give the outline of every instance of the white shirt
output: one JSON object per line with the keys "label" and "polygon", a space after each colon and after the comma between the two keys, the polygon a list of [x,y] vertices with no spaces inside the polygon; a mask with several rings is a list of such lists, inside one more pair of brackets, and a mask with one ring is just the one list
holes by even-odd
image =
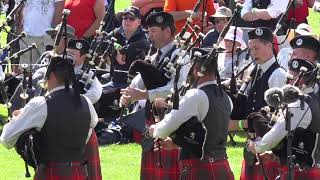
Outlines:
{"label": "white shirt", "polygon": [[[286,84],[287,80],[287,72],[282,68],[276,68],[278,69],[274,70],[268,80],[268,84],[269,88],[277,87],[281,87]],[[276,61],[275,57],[272,57],[271,59],[267,61],[263,64],[259,65],[262,71],[262,76],[272,65],[272,64],[276,62]],[[251,80],[248,85],[248,87],[246,90],[246,94],[250,93],[251,87],[252,80]]]}
{"label": "white shirt", "polygon": [[[63,0],[27,0],[26,2],[25,0],[25,5],[23,11],[23,30],[27,35],[36,36],[42,36],[46,34],[45,31],[50,28],[51,28],[51,24],[54,16],[55,10],[55,3]],[[22,0],[16,0],[16,3],[20,2]]]}
{"label": "white shirt", "polygon": [[[163,139],[167,137],[177,129],[185,122],[191,118],[195,116],[198,120],[202,122],[206,116],[208,112],[209,108],[209,101],[208,97],[204,91],[200,89],[201,87],[212,84],[216,84],[216,81],[209,81],[198,85],[197,89],[191,89],[186,92],[186,93],[179,102],[179,109],[177,110],[171,110],[171,112],[170,113],[165,115],[164,119],[155,125],[154,126],[154,130],[153,137],[157,138],[161,138]],[[231,107],[232,109],[232,101],[229,99],[230,101]]]}
{"label": "white shirt", "polygon": [[[268,14],[273,18],[277,18],[280,15],[285,12],[288,4],[289,0],[271,0],[269,5],[266,10],[267,10]],[[244,15],[252,10],[252,0],[245,0],[243,7],[241,11],[241,17],[245,16]]]}
{"label": "white shirt", "polygon": [[4,81],[5,77],[5,73],[3,71],[2,66],[0,66],[0,81]]}
{"label": "white shirt", "polygon": [[[4,125],[2,134],[0,138],[0,143],[4,145],[8,149],[12,148],[16,143],[20,135],[30,129],[34,128],[38,131],[42,131],[41,130],[47,118],[47,107],[46,100],[44,96],[39,96],[32,99],[27,103],[25,107],[21,109],[21,113],[17,116],[13,118],[10,122]],[[91,116],[90,128],[88,133],[87,142],[89,138],[93,129],[96,125],[98,121],[98,117],[94,108],[92,104],[89,99],[85,97],[87,101]],[[64,86],[60,86],[50,90],[49,94],[56,91],[61,90],[65,87]]]}
{"label": "white shirt", "polygon": [[[284,115],[281,115],[275,124],[268,133],[266,133],[260,141],[256,141],[255,149],[257,153],[262,153],[269,150],[273,148],[287,135],[285,117]],[[311,110],[309,106],[305,101],[304,104],[304,110],[301,110],[301,102],[300,100],[296,101],[296,102],[288,104],[289,111],[293,114],[291,118],[291,130],[292,130],[298,127],[305,129],[308,127],[311,122],[312,118],[312,115]],[[310,87],[302,91],[305,93],[309,93],[313,91],[314,90]]]}
{"label": "white shirt", "polygon": [[[146,91],[148,92],[149,100],[152,101],[156,98],[165,98],[171,93],[171,89],[173,88],[175,74],[173,74],[171,75],[171,79],[167,84],[167,85],[150,90]],[[146,89],[143,81],[140,74],[139,74],[132,80],[132,84],[131,82],[130,87],[132,87],[140,89]],[[183,65],[180,71],[180,77],[178,83],[178,87],[181,87],[182,83],[185,81],[190,67],[188,66],[190,65]],[[171,42],[160,49],[161,53],[162,51],[161,60],[166,54],[166,53],[170,51],[174,44],[175,43]],[[173,58],[179,51],[179,49],[176,49],[172,54],[171,58]],[[154,64],[155,64],[155,56],[157,55],[153,55],[151,59],[151,63]],[[184,61],[188,61],[189,57],[190,56],[186,56],[184,60]]]}
{"label": "white shirt", "polygon": [[[102,94],[102,86],[100,82],[97,78],[96,76],[93,81],[91,86],[84,95],[89,98],[93,105],[94,104],[100,99],[100,98]],[[74,68],[75,72],[75,74],[79,74],[80,70],[82,66],[81,64],[81,66],[77,66]],[[90,79],[92,77],[93,73],[92,71],[89,71],[90,75],[89,76]]]}
{"label": "white shirt", "polygon": [[288,48],[281,48],[279,52],[278,53],[277,57],[279,65],[284,68],[284,69],[288,71],[288,62],[290,58],[292,53],[292,48],[290,47],[286,47]]}

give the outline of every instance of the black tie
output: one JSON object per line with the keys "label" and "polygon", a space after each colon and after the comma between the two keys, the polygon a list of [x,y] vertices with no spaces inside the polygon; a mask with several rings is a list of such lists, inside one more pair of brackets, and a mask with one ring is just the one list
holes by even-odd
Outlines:
{"label": "black tie", "polygon": [[258,66],[256,76],[255,80],[256,79],[260,78],[262,74],[262,70],[260,66]]}
{"label": "black tie", "polygon": [[251,87],[253,87],[257,80],[261,77],[262,73],[262,70],[260,66],[257,66],[257,70],[255,74],[254,79],[252,82]]}
{"label": "black tie", "polygon": [[158,67],[160,65],[160,61],[162,53],[160,50],[158,50],[155,58],[155,63]]}

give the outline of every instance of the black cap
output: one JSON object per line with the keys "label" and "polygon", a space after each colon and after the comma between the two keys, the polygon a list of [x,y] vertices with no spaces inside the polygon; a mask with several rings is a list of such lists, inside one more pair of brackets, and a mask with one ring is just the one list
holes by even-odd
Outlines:
{"label": "black cap", "polygon": [[314,70],[316,68],[315,64],[314,64],[311,62],[307,60],[301,59],[293,59],[288,62],[288,64],[289,70],[297,72],[300,72],[301,68],[301,67],[305,67],[307,71],[308,72]]}
{"label": "black cap", "polygon": [[273,35],[272,31],[268,28],[264,27],[260,27],[258,28],[257,28],[253,30],[248,32],[249,39],[260,39],[268,41],[272,43],[273,41]]}
{"label": "black cap", "polygon": [[88,42],[86,40],[82,39],[80,40],[70,39],[68,43],[68,48],[72,49],[76,49],[83,53],[87,53],[85,54],[89,53],[90,46]]}
{"label": "black cap", "polygon": [[134,6],[129,6],[131,7],[126,8],[123,13],[123,15],[129,14],[133,15],[133,16],[138,18],[141,19],[141,11],[139,10],[140,9]]}
{"label": "black cap", "polygon": [[157,26],[169,26],[174,25],[174,20],[172,15],[166,12],[154,12],[149,15],[146,20],[146,23],[148,27]]}
{"label": "black cap", "polygon": [[290,41],[290,44],[293,49],[300,48],[305,48],[310,49],[316,52],[319,52],[320,48],[320,44],[318,40],[312,36],[302,35],[303,36],[298,36],[294,38]]}
{"label": "black cap", "polygon": [[64,57],[63,55],[60,55],[52,57],[48,66],[46,76],[48,78],[51,72],[59,71],[63,71],[71,69],[73,69],[75,62],[74,58],[72,56],[68,55],[67,55]]}
{"label": "black cap", "polygon": [[207,57],[211,50],[211,48],[192,48],[191,53],[191,59],[199,62],[206,60]]}

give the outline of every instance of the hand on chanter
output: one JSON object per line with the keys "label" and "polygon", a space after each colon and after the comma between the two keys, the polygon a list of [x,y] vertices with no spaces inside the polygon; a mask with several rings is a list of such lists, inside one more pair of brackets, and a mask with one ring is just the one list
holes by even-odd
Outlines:
{"label": "hand on chanter", "polygon": [[130,87],[125,88],[127,89],[121,89],[121,92],[119,92],[123,95],[121,96],[126,96],[130,97],[130,98],[132,102],[140,100],[146,99],[148,98],[147,91],[145,90],[141,90],[136,88]]}
{"label": "hand on chanter", "polygon": [[131,97],[126,95],[122,94],[120,98],[120,106],[123,107],[128,107],[126,106],[130,105],[131,101]]}

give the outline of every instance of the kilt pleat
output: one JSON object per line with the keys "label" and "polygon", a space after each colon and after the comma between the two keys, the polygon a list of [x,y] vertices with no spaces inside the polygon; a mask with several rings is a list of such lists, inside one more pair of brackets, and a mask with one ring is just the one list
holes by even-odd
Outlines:
{"label": "kilt pleat", "polygon": [[178,180],[179,178],[179,166],[178,162],[179,150],[167,150],[161,149],[161,162],[160,164],[159,155],[159,151],[155,151],[151,150],[150,151],[142,152],[141,165],[140,179],[143,180]]}
{"label": "kilt pleat", "polygon": [[230,180],[234,180],[234,176],[229,165],[228,161],[224,159],[215,161],[211,160],[205,158],[204,160],[195,159],[181,160],[179,163],[181,175],[180,176],[180,180]]}
{"label": "kilt pleat", "polygon": [[[297,167],[295,167],[294,170],[294,180],[319,180],[320,178],[320,168],[312,168],[302,169],[302,170]],[[287,166],[284,166],[281,170],[281,180],[286,180],[288,175],[288,170]]]}
{"label": "kilt pleat", "polygon": [[88,162],[87,163],[88,180],[102,180],[102,176],[100,162],[99,150],[97,137],[95,132],[93,131],[91,136],[87,144],[85,151],[84,160]]}
{"label": "kilt pleat", "polygon": [[[261,167],[259,165],[249,166],[247,164],[245,160],[242,161],[242,166],[241,171],[240,180],[264,180],[263,172]],[[280,171],[280,165],[278,161],[267,161],[263,162],[267,177],[269,178],[267,179],[274,179],[279,175]]]}
{"label": "kilt pleat", "polygon": [[40,167],[36,172],[34,178],[34,180],[87,180],[87,176],[86,167],[84,166],[78,165],[76,166],[69,166],[71,167],[61,166],[52,167],[44,166],[40,166]]}

